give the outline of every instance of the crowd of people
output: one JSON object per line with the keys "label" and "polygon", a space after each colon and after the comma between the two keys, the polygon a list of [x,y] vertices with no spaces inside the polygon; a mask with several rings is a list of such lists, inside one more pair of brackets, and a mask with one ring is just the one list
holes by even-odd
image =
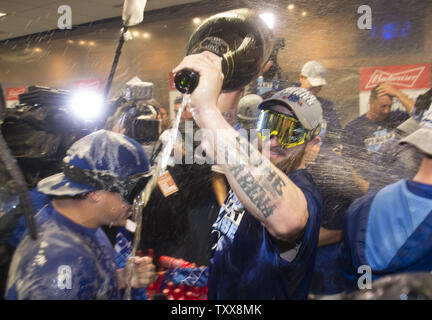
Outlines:
{"label": "crowd of people", "polygon": [[[128,280],[136,291],[146,287],[156,279],[155,265],[159,256],[168,255],[208,266],[208,299],[260,299],[264,300],[342,298],[363,289],[359,284],[364,269],[370,272],[371,281],[408,272],[429,272],[432,268],[430,220],[432,216],[432,89],[413,100],[389,83],[381,83],[371,91],[368,111],[342,127],[332,102],[318,95],[326,84],[326,68],[319,61],[309,61],[304,64],[297,82],[264,95],[221,91],[223,80],[220,57],[209,52],[185,56],[173,72],[191,68],[200,74],[200,80],[180,118],[179,135],[173,143],[166,169],[142,213],[143,221],[139,248],[144,252],[153,249],[154,257],[128,257],[132,264],[118,264],[118,256],[128,236],[126,225],[131,213],[133,200],[145,186],[172,134],[172,126],[167,110],[155,100],[124,102],[101,129],[83,137],[70,146],[60,165],[62,171],[40,180],[30,192],[36,212],[38,240],[30,239],[22,219],[7,241],[14,253],[9,269],[5,295],[6,299],[122,299]],[[405,110],[390,111],[395,98],[400,100]],[[143,136],[137,131],[143,124],[156,130]],[[195,137],[200,130],[204,133],[199,141]],[[189,157],[188,145],[192,146],[192,162]],[[176,101],[176,113],[180,108],[180,101]]]}

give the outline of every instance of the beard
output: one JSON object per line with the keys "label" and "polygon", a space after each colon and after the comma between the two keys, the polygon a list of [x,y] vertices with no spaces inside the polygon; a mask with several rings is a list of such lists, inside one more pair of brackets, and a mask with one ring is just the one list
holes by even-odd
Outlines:
{"label": "beard", "polygon": [[293,172],[298,169],[301,164],[306,148],[306,143],[302,143],[304,144],[293,147],[289,149],[289,153],[286,154],[284,159],[275,164],[275,166],[286,174],[292,173]]}
{"label": "beard", "polygon": [[267,154],[268,151],[277,153],[280,157],[284,157],[280,161],[276,162],[273,160],[272,162],[275,166],[286,174],[293,172],[298,169],[301,164],[306,151],[306,147],[307,143],[306,141],[302,144],[288,149],[284,149],[280,147],[270,147],[270,150],[267,150],[267,152],[263,152],[262,140],[260,138],[256,137],[258,140],[258,149],[263,156],[271,158],[270,154]]}

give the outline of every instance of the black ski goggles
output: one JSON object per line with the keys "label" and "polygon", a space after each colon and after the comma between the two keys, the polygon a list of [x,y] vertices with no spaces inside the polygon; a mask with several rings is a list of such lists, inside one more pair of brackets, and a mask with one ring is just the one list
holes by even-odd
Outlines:
{"label": "black ski goggles", "polygon": [[266,129],[270,131],[270,137],[275,136],[277,137],[278,141],[282,148],[287,149],[302,144],[306,141],[307,131],[301,124],[298,120],[291,116],[286,115],[270,110],[263,110],[260,114],[257,120],[256,127],[260,138],[262,139],[262,131]]}
{"label": "black ski goggles", "polygon": [[63,171],[66,177],[72,181],[104,190],[115,193],[119,193],[124,201],[131,205],[132,205],[134,199],[144,188],[147,182],[150,178],[148,173],[138,173],[122,179],[107,172],[83,169],[65,164],[63,164]]}

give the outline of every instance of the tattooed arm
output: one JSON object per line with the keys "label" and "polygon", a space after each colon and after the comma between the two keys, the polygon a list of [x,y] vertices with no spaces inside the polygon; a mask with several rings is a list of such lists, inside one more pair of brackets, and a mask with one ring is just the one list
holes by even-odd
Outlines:
{"label": "tattooed arm", "polygon": [[[206,139],[204,144],[207,152],[213,155],[216,160],[224,159],[222,166],[233,190],[246,209],[258,220],[262,223],[273,236],[282,240],[292,240],[300,234],[306,225],[308,220],[307,202],[303,193],[286,175],[275,166],[243,137],[228,124],[217,108],[217,102],[221,89],[223,78],[221,71],[221,59],[208,51],[201,54],[187,56],[172,72],[177,72],[185,67],[200,72],[200,83],[191,96],[191,104],[193,108],[193,116],[200,128],[205,130]],[[221,143],[226,151],[224,155],[220,155]]]}

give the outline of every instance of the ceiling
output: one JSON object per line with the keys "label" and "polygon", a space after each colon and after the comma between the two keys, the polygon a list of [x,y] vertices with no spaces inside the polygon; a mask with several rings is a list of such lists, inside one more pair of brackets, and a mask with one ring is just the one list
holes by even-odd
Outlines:
{"label": "ceiling", "polygon": [[[5,17],[0,17],[0,40],[11,39],[27,35],[55,29],[57,29],[58,19],[62,16],[58,12],[58,8],[63,5],[69,5],[72,10],[72,22],[73,26],[85,23],[116,17],[122,16],[123,0],[42,0],[0,0],[0,12],[8,13]],[[147,0],[145,12],[201,1],[199,0]]]}

